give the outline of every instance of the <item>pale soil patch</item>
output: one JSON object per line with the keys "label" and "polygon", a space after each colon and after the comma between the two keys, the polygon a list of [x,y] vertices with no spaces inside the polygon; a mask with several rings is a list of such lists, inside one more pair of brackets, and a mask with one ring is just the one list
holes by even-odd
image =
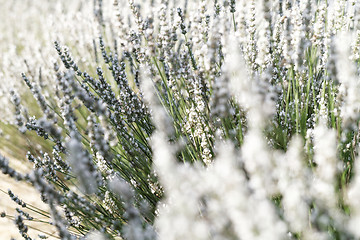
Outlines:
{"label": "pale soil patch", "polygon": [[[23,182],[17,182],[9,177],[4,175],[0,171],[0,189],[6,191],[6,193],[8,189],[11,189],[15,195],[19,196],[19,198],[28,204],[34,206],[43,210],[47,210],[48,206],[41,201],[39,193],[30,185]],[[18,205],[13,201],[10,198],[7,194],[0,192],[0,212],[5,211],[7,215],[13,216],[17,213],[15,208],[19,208],[25,212],[29,213],[33,217],[47,222],[51,221],[51,219],[44,217]],[[11,239],[11,237],[15,239],[23,239],[20,234],[16,226],[12,220],[5,218],[0,218],[0,239],[2,240]],[[29,236],[35,239],[39,239],[38,234],[43,234],[40,232],[31,228],[33,227],[41,230],[52,235],[57,236],[55,227],[48,224],[25,221],[25,222],[29,227]],[[11,160],[10,165],[18,171],[23,172],[27,172],[30,166],[21,162],[17,160]],[[50,237],[47,239],[60,239],[58,238]]]}

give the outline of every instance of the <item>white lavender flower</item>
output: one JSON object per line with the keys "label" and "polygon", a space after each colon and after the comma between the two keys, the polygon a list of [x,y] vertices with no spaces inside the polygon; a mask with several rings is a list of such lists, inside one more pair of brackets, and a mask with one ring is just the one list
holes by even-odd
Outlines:
{"label": "white lavender flower", "polygon": [[[337,76],[341,84],[339,89],[341,96],[344,100],[341,107],[341,114],[343,121],[344,127],[357,128],[354,124],[359,118],[359,105],[360,101],[358,91],[360,88],[360,84],[358,80],[358,76],[356,68],[354,64],[350,60],[350,46],[349,35],[340,35],[336,40],[336,51],[338,55],[337,62],[336,61]],[[346,47],[342,45],[347,42]]]}
{"label": "white lavender flower", "polygon": [[87,235],[85,239],[88,240],[105,240],[107,239],[101,232],[97,231],[93,231],[91,232]]}
{"label": "white lavender flower", "polygon": [[359,205],[360,193],[359,189],[360,179],[360,174],[359,157],[357,157],[355,162],[354,163],[355,167],[354,168],[354,173],[355,175],[350,185],[345,194],[345,198],[346,202],[350,206],[351,210],[351,216],[350,220],[348,224],[348,230],[353,233],[356,237],[360,237],[360,231],[358,227],[359,226],[360,218],[360,212]]}
{"label": "white lavender flower", "polygon": [[322,205],[329,207],[331,209],[336,205],[337,201],[335,189],[336,177],[338,170],[338,163],[336,151],[336,138],[335,131],[327,128],[326,123],[321,118],[319,124],[319,125],[315,127],[314,132],[314,152],[315,150],[314,161],[317,166],[314,173],[314,177],[312,185],[312,192],[313,196],[320,201]]}
{"label": "white lavender flower", "polygon": [[96,171],[93,165],[93,161],[91,155],[87,151],[83,149],[81,142],[74,136],[69,140],[67,146],[69,153],[68,160],[72,168],[73,173],[77,176],[78,179],[83,191],[89,194],[96,193],[98,188],[97,175]]}
{"label": "white lavender flower", "polygon": [[252,75],[247,74],[246,68],[239,48],[236,39],[232,37],[228,44],[230,45],[228,51],[228,57],[226,61],[227,67],[226,74],[229,74],[230,82],[229,88],[232,92],[239,104],[247,110],[249,111],[249,121],[254,127],[263,126],[265,119],[273,114],[275,109],[274,103],[271,96],[271,89],[269,89],[269,82],[265,82],[263,79],[256,75],[250,76]]}

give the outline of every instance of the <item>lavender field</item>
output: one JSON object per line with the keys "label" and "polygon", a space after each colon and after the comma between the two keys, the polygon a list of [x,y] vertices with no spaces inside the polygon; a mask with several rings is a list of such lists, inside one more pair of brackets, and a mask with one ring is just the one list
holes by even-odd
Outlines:
{"label": "lavender field", "polygon": [[10,1],[0,0],[0,169],[0,212],[5,228],[0,233],[0,239],[131,240],[214,240],[237,239],[248,240],[315,239],[360,239],[360,17],[360,0],[111,0],[18,0]]}

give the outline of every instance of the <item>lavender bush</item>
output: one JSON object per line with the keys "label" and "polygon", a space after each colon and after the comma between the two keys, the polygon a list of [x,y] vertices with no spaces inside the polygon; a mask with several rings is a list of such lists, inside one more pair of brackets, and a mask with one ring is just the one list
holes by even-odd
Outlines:
{"label": "lavender bush", "polygon": [[[40,32],[37,38],[53,42],[51,49],[24,47],[23,56],[32,60],[23,64],[29,68],[16,78],[16,72],[6,60],[1,63],[1,80],[22,78],[23,83],[13,83],[10,90],[4,83],[3,92],[11,102],[2,110],[6,116],[2,119],[3,133],[12,132],[9,142],[17,137],[28,139],[31,144],[18,143],[17,159],[31,162],[34,169],[28,173],[22,173],[11,167],[8,159],[0,155],[0,165],[2,172],[19,181],[31,183],[40,193],[43,201],[49,205],[49,212],[26,205],[26,199],[19,199],[11,190],[7,193],[21,207],[14,219],[23,239],[37,239],[27,233],[32,221],[43,221],[56,226],[58,239],[350,239],[360,239],[360,179],[359,156],[360,84],[359,72],[360,26],[360,2],[353,0],[281,0],[145,1],[123,0],[87,2],[79,0],[75,13],[60,4],[65,11],[54,10],[54,19],[64,19],[70,31],[54,20],[56,33]],[[31,212],[42,212],[43,219],[32,218]],[[16,1],[5,6],[17,7]],[[9,50],[8,59],[15,57]],[[3,211],[2,217],[12,217]],[[14,46],[19,48],[22,38]]]}

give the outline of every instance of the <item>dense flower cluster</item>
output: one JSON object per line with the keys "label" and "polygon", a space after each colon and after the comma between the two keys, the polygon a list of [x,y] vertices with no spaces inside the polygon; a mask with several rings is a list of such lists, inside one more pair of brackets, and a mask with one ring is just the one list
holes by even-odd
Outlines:
{"label": "dense flower cluster", "polygon": [[[4,116],[1,120],[5,135],[12,129],[9,141],[17,136],[29,139],[25,152],[18,150],[35,168],[23,174],[11,167],[8,159],[0,154],[0,168],[4,174],[35,187],[50,210],[41,220],[55,226],[59,239],[244,239],[249,240],[278,239],[356,239],[360,237],[360,191],[359,142],[360,100],[359,96],[360,2],[355,0],[238,0],[155,1],[111,0],[77,1],[75,11],[62,1],[40,5],[25,0],[32,20],[35,11],[51,11],[51,21],[46,21],[33,46],[27,46],[23,37],[19,36],[0,62],[0,77]],[[9,190],[8,194],[20,207],[13,219],[24,239],[32,239],[27,232],[35,218],[30,213],[35,210]],[[3,5],[10,12],[21,6],[17,2],[5,1]],[[27,68],[20,75],[17,60],[22,57],[27,60],[21,64]],[[0,40],[8,43],[12,33],[7,33]],[[1,217],[12,217],[2,211]],[[5,152],[8,148],[4,145],[0,149]]]}

